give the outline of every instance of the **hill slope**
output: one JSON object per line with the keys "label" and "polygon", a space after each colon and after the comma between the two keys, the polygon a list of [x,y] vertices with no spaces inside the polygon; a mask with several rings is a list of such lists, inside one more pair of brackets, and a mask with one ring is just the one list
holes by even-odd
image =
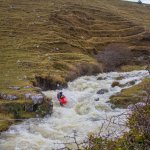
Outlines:
{"label": "hill slope", "polygon": [[[38,91],[33,87],[29,88],[24,88],[31,85],[39,86],[43,89],[55,88],[58,81],[65,85],[67,81],[71,80],[81,75],[88,74],[93,74],[101,71],[101,66],[95,58],[95,55],[111,42],[124,43],[131,49],[136,56],[147,55],[150,51],[149,33],[150,27],[150,5],[139,5],[135,3],[124,2],[117,0],[75,0],[77,1],[69,0],[23,0],[1,0],[0,5],[0,86],[0,93],[10,94],[19,96],[19,103],[23,101],[25,92],[26,93],[31,91],[36,92]],[[9,89],[10,86],[19,86],[20,90]],[[1,100],[1,105],[3,105],[10,102],[7,100]]]}

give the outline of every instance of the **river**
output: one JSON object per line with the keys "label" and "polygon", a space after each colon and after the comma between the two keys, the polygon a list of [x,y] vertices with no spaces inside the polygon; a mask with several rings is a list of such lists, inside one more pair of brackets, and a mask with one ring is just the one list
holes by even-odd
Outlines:
{"label": "river", "polygon": [[[105,123],[102,131],[102,135],[104,136],[111,132],[115,131],[115,135],[111,135],[112,137],[121,135],[123,132],[129,130],[124,126],[117,125],[120,123],[125,124],[126,119],[126,115],[120,115],[121,114],[130,111],[126,109],[118,109],[120,108],[113,109],[110,103],[108,103],[109,97],[119,92],[124,88],[128,88],[132,86],[126,83],[134,80],[136,84],[140,83],[149,73],[146,71],[131,71],[133,72],[119,73],[115,72],[107,73],[100,74],[96,76],[84,76],[77,79],[72,82],[68,82],[68,88],[62,90],[64,94],[68,99],[68,103],[65,107],[61,107],[56,97],[58,91],[49,91],[43,92],[47,97],[52,97],[54,106],[53,114],[42,119],[30,119],[20,124],[16,125],[12,125],[9,130],[1,134],[0,145],[0,150],[47,150],[58,149],[64,147],[63,143],[67,142],[71,142],[71,139],[67,136],[72,136],[75,131],[77,132],[77,140],[81,141],[87,137],[91,133],[96,133],[100,131],[101,126]],[[122,88],[118,87],[111,87],[111,84],[115,81],[117,77],[121,77],[119,81],[121,84],[125,84],[126,86]],[[115,124],[111,122],[107,128],[108,120],[114,116],[119,116],[115,121]],[[107,89],[107,92],[103,94],[97,94],[97,90],[98,91],[102,89]],[[96,79],[101,78],[100,81]]]}

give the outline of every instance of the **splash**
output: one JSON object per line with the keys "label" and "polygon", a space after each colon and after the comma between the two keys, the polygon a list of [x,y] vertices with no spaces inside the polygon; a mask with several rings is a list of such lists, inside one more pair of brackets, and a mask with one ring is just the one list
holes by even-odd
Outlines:
{"label": "splash", "polygon": [[[12,125],[8,131],[2,133],[0,142],[0,146],[2,150],[26,150],[24,149],[33,150],[48,150],[57,149],[63,147],[65,142],[68,142],[70,139],[66,136],[72,136],[74,130],[78,135],[78,140],[81,141],[87,137],[91,133],[98,133],[105,121],[105,127],[101,134],[105,135],[111,132],[116,131],[114,136],[118,136],[128,129],[125,126],[126,116],[119,114],[127,113],[128,109],[118,109],[120,108],[112,109],[110,102],[108,104],[109,97],[119,92],[124,88],[128,88],[133,86],[129,84],[125,84],[134,80],[136,84],[140,83],[149,73],[146,71],[132,71],[134,72],[120,73],[115,72],[99,74],[98,76],[87,76],[81,77],[73,81],[68,83],[68,88],[62,90],[64,94],[68,99],[68,103],[65,107],[61,107],[56,97],[58,91],[51,91],[43,92],[47,97],[52,97],[54,105],[54,111],[52,116],[48,116],[42,119],[30,119],[18,125]],[[119,81],[120,83],[126,85],[123,87],[116,87],[112,88],[111,85],[118,77],[121,77]],[[106,121],[115,116],[119,116],[113,124]],[[99,94],[96,92],[102,89],[106,92]],[[121,123],[123,124],[123,126],[117,125]],[[109,127],[107,126],[109,123]]]}

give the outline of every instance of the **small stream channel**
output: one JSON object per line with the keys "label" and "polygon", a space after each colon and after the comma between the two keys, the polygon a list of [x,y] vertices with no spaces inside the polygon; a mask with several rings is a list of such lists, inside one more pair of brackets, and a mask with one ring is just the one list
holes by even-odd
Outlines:
{"label": "small stream channel", "polygon": [[[132,86],[126,83],[134,80],[136,84],[140,83],[149,73],[146,71],[131,71],[133,72],[119,73],[115,72],[107,73],[100,74],[96,76],[87,76],[81,77],[73,81],[68,83],[68,88],[64,89],[63,90],[64,95],[68,98],[68,103],[65,107],[61,107],[56,97],[58,91],[52,91],[42,92],[48,97],[52,97],[54,105],[54,110],[52,116],[48,116],[42,119],[30,119],[18,125],[11,126],[9,130],[1,134],[0,145],[0,150],[47,150],[58,149],[65,146],[58,143],[63,143],[71,141],[71,139],[65,136],[72,136],[74,130],[79,135],[77,140],[81,141],[87,137],[91,133],[98,133],[103,123],[105,122],[105,124],[101,134],[105,135],[109,132],[117,131],[111,136],[118,136],[124,133],[123,132],[129,130],[124,126],[119,126],[118,123],[125,124],[126,119],[126,115],[120,115],[120,114],[128,112],[130,110],[117,108],[113,110],[110,103],[108,103],[109,97],[119,92],[124,88],[128,88]],[[111,84],[115,81],[117,77],[121,77],[119,81],[120,83],[126,85],[122,88],[118,87],[111,87]],[[109,119],[114,116],[119,116],[115,121],[116,124],[112,123],[106,128]],[[106,91],[102,94],[97,94],[97,90],[98,91],[102,89]]]}

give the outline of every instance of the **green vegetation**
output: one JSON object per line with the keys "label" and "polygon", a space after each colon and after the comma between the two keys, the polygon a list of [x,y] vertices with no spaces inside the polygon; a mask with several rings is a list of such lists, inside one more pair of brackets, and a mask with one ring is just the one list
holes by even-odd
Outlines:
{"label": "green vegetation", "polygon": [[[135,54],[140,54],[146,61],[147,54],[150,44],[145,34],[149,32],[150,22],[150,5],[139,5],[135,3],[131,3],[118,0],[75,0],[77,1],[69,0],[35,0],[1,0],[0,9],[0,93],[15,95],[20,99],[11,101],[0,98],[0,102],[1,106],[5,106],[7,111],[7,107],[12,105],[14,107],[21,105],[21,111],[18,107],[18,112],[24,112],[24,105],[26,105],[24,94],[29,93],[39,93],[38,89],[34,87],[28,88],[24,88],[27,86],[39,86],[45,90],[52,88],[52,89],[56,88],[56,83],[59,82],[66,86],[67,81],[72,80],[81,75],[98,73],[102,71],[101,66],[96,60],[95,55],[110,43],[123,43],[133,51],[135,57],[139,57]],[[145,62],[142,60],[129,65],[145,66]],[[11,86],[17,86],[21,88],[18,90],[10,89]],[[18,113],[14,114],[12,110],[10,115],[18,115]]]}
{"label": "green vegetation", "polygon": [[13,119],[13,115],[8,113],[9,114],[0,113],[0,132],[8,129],[9,127],[14,121],[9,120],[9,119]]}
{"label": "green vegetation", "polygon": [[90,145],[85,149],[90,150],[104,150],[102,149],[113,150],[149,150],[149,143],[150,139],[149,128],[148,124],[150,120],[150,105],[148,104],[149,105],[136,109],[135,111],[129,119],[129,125],[130,131],[127,133],[126,133],[121,137],[117,139],[113,140],[108,139],[107,137],[105,138],[103,138],[99,136],[95,136],[93,135],[89,137],[89,141]]}
{"label": "green vegetation", "polygon": [[[135,106],[133,111],[132,114],[128,115],[128,121],[126,125],[129,129],[130,127],[130,131],[125,133],[120,137],[114,138],[115,139],[110,139],[111,133],[113,136],[115,131],[114,131],[105,136],[101,136],[101,132],[105,126],[102,126],[102,127],[99,134],[89,136],[88,142],[86,143],[87,147],[84,149],[89,150],[105,150],[103,149],[112,150],[149,150],[150,144],[150,125],[149,127],[150,119],[150,86],[146,86],[142,89],[145,91],[145,95],[143,95],[140,97],[140,101],[145,103],[145,106]],[[110,122],[114,123],[112,120],[114,119],[111,119]],[[76,143],[77,146],[80,146],[80,144]],[[133,100],[135,99],[133,98],[132,98]]]}
{"label": "green vegetation", "polygon": [[127,108],[128,105],[138,103],[136,102],[140,102],[141,97],[145,94],[144,90],[147,86],[148,88],[150,84],[150,78],[147,78],[145,79],[140,83],[139,84],[127,89],[124,89],[121,91],[122,92],[115,95],[110,98],[110,103],[114,104],[115,106],[116,107]]}
{"label": "green vegetation", "polygon": [[132,71],[135,70],[143,70],[147,67],[144,66],[136,65],[126,65],[121,67],[121,71],[126,72]]}

